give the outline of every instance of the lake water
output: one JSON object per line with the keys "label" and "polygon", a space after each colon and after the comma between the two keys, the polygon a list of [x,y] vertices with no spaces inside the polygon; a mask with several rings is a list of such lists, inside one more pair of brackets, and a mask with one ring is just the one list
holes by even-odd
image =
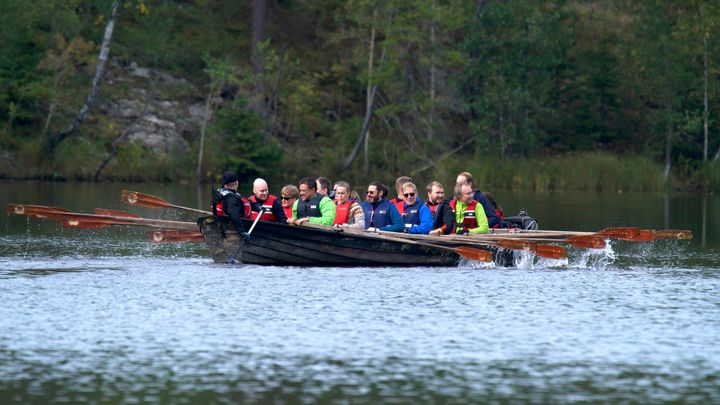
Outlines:
{"label": "lake water", "polygon": [[[571,248],[568,261],[524,261],[519,268],[507,269],[462,262],[459,268],[301,268],[216,265],[201,244],[151,244],[141,229],[67,230],[54,223],[3,215],[0,224],[0,403],[175,403],[179,404],[236,403],[393,403],[720,403],[720,200],[719,196],[643,194],[563,193],[536,194],[495,191],[495,195],[510,215],[523,207],[547,229],[596,230],[613,225],[693,230],[694,241],[665,241],[646,244],[613,241],[610,248],[596,254]],[[88,213],[96,207],[130,210],[148,217],[187,218],[176,212],[128,208],[119,203],[120,190],[128,188],[157,195],[176,204],[206,208],[206,189],[199,194],[194,186],[49,183],[0,183],[0,202],[54,205]]]}

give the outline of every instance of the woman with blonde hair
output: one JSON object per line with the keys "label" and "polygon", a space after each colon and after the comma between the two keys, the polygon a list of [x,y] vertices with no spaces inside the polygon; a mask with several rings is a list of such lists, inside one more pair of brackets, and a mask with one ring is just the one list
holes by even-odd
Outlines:
{"label": "woman with blonde hair", "polygon": [[335,183],[335,192],[336,214],[335,220],[333,226],[337,228],[365,229],[365,217],[363,209],[360,205],[357,200],[350,200],[351,192],[349,184],[344,181],[339,181]]}
{"label": "woman with blonde hair", "polygon": [[294,185],[290,184],[285,186],[281,189],[281,204],[284,211],[288,219],[292,218],[292,210],[294,202],[298,199],[299,195],[299,189]]}

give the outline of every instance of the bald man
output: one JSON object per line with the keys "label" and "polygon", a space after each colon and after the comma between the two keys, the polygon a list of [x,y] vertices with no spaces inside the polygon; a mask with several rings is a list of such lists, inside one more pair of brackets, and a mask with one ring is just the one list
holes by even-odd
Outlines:
{"label": "bald man", "polygon": [[261,215],[260,220],[273,221],[285,224],[288,221],[279,199],[269,193],[267,182],[261,178],[257,178],[253,183],[253,196],[249,198],[250,203],[252,208],[251,217],[254,221],[258,215]]}

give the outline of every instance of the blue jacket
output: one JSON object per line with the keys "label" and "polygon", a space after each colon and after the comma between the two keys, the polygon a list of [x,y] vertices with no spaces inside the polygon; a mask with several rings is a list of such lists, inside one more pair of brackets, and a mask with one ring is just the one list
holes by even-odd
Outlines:
{"label": "blue jacket", "polygon": [[361,205],[364,211],[365,217],[365,228],[374,227],[382,231],[402,232],[404,228],[403,220],[395,205],[386,199],[384,197],[383,199],[373,204],[367,201],[363,202]]}
{"label": "blue jacket", "polygon": [[406,203],[403,203],[404,211],[402,215],[403,221],[405,225],[405,231],[414,234],[428,234],[432,230],[433,222],[432,214],[429,208],[418,199],[416,203],[410,206]]}
{"label": "blue jacket", "polygon": [[489,201],[484,197],[479,189],[474,190],[473,198],[479,202],[482,206],[484,210],[485,214],[487,218],[489,228],[493,228],[500,225],[501,222],[495,211],[495,209]]}

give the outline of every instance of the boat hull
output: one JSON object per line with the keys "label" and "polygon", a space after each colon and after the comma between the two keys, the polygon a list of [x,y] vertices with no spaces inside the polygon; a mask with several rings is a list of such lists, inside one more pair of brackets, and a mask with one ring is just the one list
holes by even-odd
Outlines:
{"label": "boat hull", "polygon": [[[237,262],[241,263],[267,265],[352,267],[357,266],[390,266],[397,267],[438,266],[453,267],[458,265],[461,257],[450,249],[409,241],[390,240],[380,235],[370,234],[364,235],[334,230],[328,227],[301,227],[265,221],[258,221],[249,240],[244,242],[229,224],[220,222],[209,216],[199,221],[200,228],[207,246],[214,261],[220,263]],[[243,220],[246,229],[250,229],[253,221]]]}

